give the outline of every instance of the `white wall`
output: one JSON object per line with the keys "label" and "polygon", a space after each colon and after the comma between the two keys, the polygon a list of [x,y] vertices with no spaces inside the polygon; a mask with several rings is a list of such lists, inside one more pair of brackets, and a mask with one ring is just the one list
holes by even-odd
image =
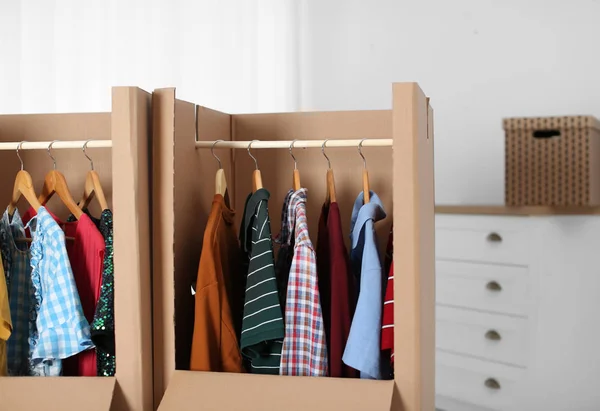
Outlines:
{"label": "white wall", "polygon": [[196,1],[174,0],[116,0],[94,1],[66,0],[0,0],[0,113],[11,113],[105,111],[110,109],[110,87],[116,85],[136,85],[151,91],[154,87],[178,86],[178,96],[207,106],[238,112],[295,110],[298,104],[297,87],[297,51],[294,47],[297,30],[293,0],[210,0]]}
{"label": "white wall", "polygon": [[335,0],[313,1],[303,0],[301,8],[300,40],[301,60],[301,105],[303,109],[366,109],[389,108],[391,104],[390,83],[394,81],[417,81],[430,97],[435,110],[436,159],[436,202],[441,203],[503,203],[504,178],[502,117],[514,116],[592,114],[600,117],[600,2],[596,0],[503,0],[406,1],[390,0]]}

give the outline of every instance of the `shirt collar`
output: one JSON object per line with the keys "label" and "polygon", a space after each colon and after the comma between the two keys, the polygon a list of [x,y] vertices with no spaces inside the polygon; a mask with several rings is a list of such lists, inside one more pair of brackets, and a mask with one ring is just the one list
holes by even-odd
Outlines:
{"label": "shirt collar", "polygon": [[213,199],[213,204],[217,204],[221,210],[221,214],[224,220],[228,223],[232,223],[234,219],[235,213],[235,211],[228,207],[222,194],[215,194],[214,198]]}
{"label": "shirt collar", "polygon": [[50,228],[54,228],[51,226],[56,226],[58,225],[54,219],[52,214],[43,206],[37,210],[37,214],[33,215],[24,228],[29,228],[32,233],[36,233],[40,230],[48,232]]}
{"label": "shirt collar", "polygon": [[360,233],[365,223],[369,220],[376,222],[385,218],[386,214],[380,199],[376,193],[370,191],[370,202],[364,205],[364,193],[360,192],[355,201],[352,213],[351,226],[351,235],[352,249],[357,245]]}
{"label": "shirt collar", "polygon": [[298,191],[292,192],[289,199],[287,221],[287,244],[291,244],[292,235],[294,235],[294,229],[296,224],[297,212],[297,207],[300,206],[305,207],[307,199],[307,188],[300,188]]}
{"label": "shirt collar", "polygon": [[262,188],[255,192],[248,195],[245,206],[240,235],[241,244],[246,252],[250,251],[249,250],[249,244],[251,240],[251,236],[249,235],[250,225],[256,212],[258,205],[264,200],[268,201],[270,194],[266,189]]}

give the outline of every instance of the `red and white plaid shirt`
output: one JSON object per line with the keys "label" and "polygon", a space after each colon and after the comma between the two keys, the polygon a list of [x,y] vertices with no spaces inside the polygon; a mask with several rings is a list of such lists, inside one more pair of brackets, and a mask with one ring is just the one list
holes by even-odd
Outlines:
{"label": "red and white plaid shirt", "polygon": [[392,364],[394,361],[394,280],[393,257],[393,226],[389,235],[385,259],[385,268],[389,274],[388,277],[383,309],[382,324],[381,346],[382,350],[390,350],[390,360]]}
{"label": "red and white plaid shirt", "polygon": [[316,265],[315,250],[309,237],[306,213],[306,189],[302,188],[291,195],[288,211],[288,225],[291,241],[291,235],[295,235],[294,255],[289,275],[285,313],[285,336],[281,354],[280,375],[306,376],[327,376],[328,370],[328,362],[325,330],[320,302]]}

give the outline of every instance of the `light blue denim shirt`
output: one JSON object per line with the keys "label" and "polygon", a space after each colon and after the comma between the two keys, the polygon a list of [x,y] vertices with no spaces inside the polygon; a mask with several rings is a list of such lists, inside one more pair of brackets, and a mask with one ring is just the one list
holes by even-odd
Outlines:
{"label": "light blue denim shirt", "polygon": [[356,276],[359,289],[358,300],[343,358],[345,364],[360,371],[361,378],[372,379],[381,379],[380,358],[380,338],[382,319],[382,282],[383,276],[374,224],[386,217],[381,201],[375,193],[370,192],[370,200],[369,204],[364,204],[363,194],[361,191],[355,202],[352,214],[351,227],[351,243],[350,260],[352,271]]}

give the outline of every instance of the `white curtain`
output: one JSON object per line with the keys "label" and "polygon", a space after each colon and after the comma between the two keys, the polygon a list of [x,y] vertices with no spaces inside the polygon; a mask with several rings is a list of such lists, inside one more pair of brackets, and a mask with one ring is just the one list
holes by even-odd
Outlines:
{"label": "white curtain", "polygon": [[297,25],[294,0],[107,0],[98,2],[74,0],[0,0],[0,113],[110,111],[110,87],[117,85],[137,85],[149,91],[156,87],[174,86],[178,88],[178,97],[214,108],[232,112],[294,111],[299,105],[297,87],[298,70],[296,45]]}

